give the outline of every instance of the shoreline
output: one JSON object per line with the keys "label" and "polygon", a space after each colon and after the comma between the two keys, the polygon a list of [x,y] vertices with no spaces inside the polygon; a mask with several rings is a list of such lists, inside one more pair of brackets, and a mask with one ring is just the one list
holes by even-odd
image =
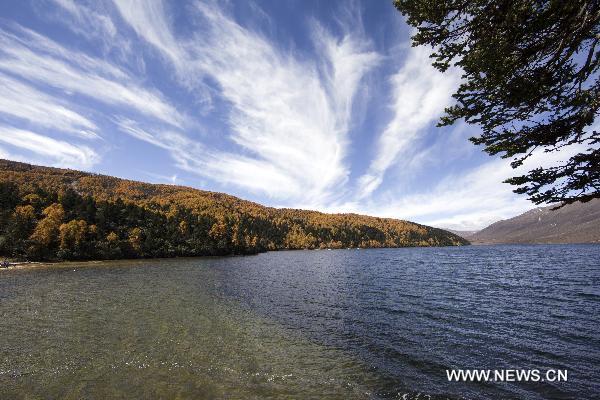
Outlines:
{"label": "shoreline", "polygon": [[47,265],[51,265],[55,263],[53,262],[31,261],[27,261],[21,262],[17,261],[13,262],[14,261],[9,261],[9,265],[6,267],[0,267],[0,271],[7,270],[26,269],[24,268],[31,267],[37,267]]}
{"label": "shoreline", "polygon": [[300,249],[286,249],[268,250],[254,253],[240,254],[210,255],[187,256],[134,258],[104,259],[63,260],[41,261],[8,261],[9,267],[2,267],[0,262],[0,271],[7,270],[23,269],[27,267],[32,267],[49,266],[70,263],[88,263],[111,262],[135,261],[158,260],[188,259],[203,258],[238,257],[254,256],[270,252],[302,251],[337,250],[358,250],[381,249],[394,249],[417,248],[437,248],[460,247],[468,247],[471,244],[466,245],[434,246],[414,246],[392,247],[378,247],[336,248],[338,249],[328,248]]}
{"label": "shoreline", "polygon": [[[252,254],[211,255],[192,256],[180,257],[135,258],[109,259],[69,260],[41,261],[9,261],[9,267],[0,267],[0,271],[6,271],[30,269],[34,269],[42,267],[55,267],[57,266],[68,267],[75,264],[78,266],[84,266],[92,264],[105,263],[136,262],[142,262],[160,260],[170,260],[179,259],[183,260],[190,259],[236,257],[256,256],[257,255],[270,252],[305,251],[334,250],[338,251],[353,250],[358,250],[354,248],[347,249],[286,249],[276,250]],[[449,246],[421,247],[417,246],[413,247],[386,247],[360,248],[360,250],[397,249],[417,248],[428,249],[441,248],[493,246],[501,246],[505,245],[512,246],[538,246],[583,245],[599,245],[600,243],[596,242],[580,243],[479,243],[475,242],[468,246]]]}

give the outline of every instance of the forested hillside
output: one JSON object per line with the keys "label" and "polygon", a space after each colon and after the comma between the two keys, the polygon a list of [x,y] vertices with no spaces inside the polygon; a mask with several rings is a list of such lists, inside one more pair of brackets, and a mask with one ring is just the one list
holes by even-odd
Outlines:
{"label": "forested hillside", "polygon": [[401,220],[378,218],[352,214],[327,214],[313,211],[271,208],[224,194],[177,186],[149,184],[70,170],[34,166],[0,159],[0,256],[33,260],[99,259],[241,254],[250,254],[269,250],[330,248],[432,246],[465,245],[467,241],[449,232]]}

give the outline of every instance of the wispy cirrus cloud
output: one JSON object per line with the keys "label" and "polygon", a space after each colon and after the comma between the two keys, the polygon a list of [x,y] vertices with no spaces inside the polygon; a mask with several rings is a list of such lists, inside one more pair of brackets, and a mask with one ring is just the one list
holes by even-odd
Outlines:
{"label": "wispy cirrus cloud", "polygon": [[181,132],[144,127],[132,120],[124,119],[118,122],[119,130],[137,139],[151,144],[168,151],[177,167],[183,170],[212,179],[224,185],[231,185],[248,189],[259,191],[264,187],[276,190],[280,193],[302,197],[301,188],[284,173],[268,163],[246,157],[237,153],[222,151],[206,146],[199,142],[191,139]]}
{"label": "wispy cirrus cloud", "polygon": [[94,150],[87,146],[74,144],[29,131],[8,126],[0,125],[0,142],[22,150],[29,151],[46,163],[56,166],[62,166],[85,169],[91,167],[98,161],[99,157]]}
{"label": "wispy cirrus cloud", "polygon": [[172,33],[167,13],[163,3],[161,0],[147,2],[142,0],[114,0],[115,5],[123,18],[139,36],[155,47],[171,62],[175,64],[178,68],[183,70],[188,61],[186,54]]}
{"label": "wispy cirrus cloud", "polygon": [[212,101],[211,89],[204,83],[205,74],[197,68],[191,57],[190,48],[194,46],[194,41],[189,38],[176,37],[172,27],[172,22],[168,10],[162,0],[148,2],[143,0],[112,0],[121,16],[134,32],[163,58],[170,65],[174,68],[176,80],[193,94],[198,103],[202,104],[204,108],[210,108]]}
{"label": "wispy cirrus cloud", "polygon": [[418,47],[409,49],[402,67],[390,79],[393,94],[393,98],[390,106],[392,117],[377,140],[376,153],[367,171],[358,181],[358,198],[365,198],[371,195],[382,183],[386,172],[390,167],[403,158],[410,158],[415,152],[416,144],[423,134],[426,127],[439,118],[445,107],[450,106],[451,96],[460,79],[459,71],[452,69],[443,74],[431,66],[430,51],[426,48]]}
{"label": "wispy cirrus cloud", "polygon": [[32,31],[16,26],[19,36],[0,28],[0,70],[43,85],[63,90],[65,94],[75,93],[109,105],[119,106],[126,110],[137,112],[175,126],[182,127],[185,119],[160,93],[139,84],[125,71],[110,63],[86,55],[74,50],[70,50]]}
{"label": "wispy cirrus cloud", "polygon": [[75,111],[62,101],[57,98],[44,93],[29,85],[23,83],[0,72],[0,113],[25,120],[32,124],[68,133],[82,138],[93,139],[99,138],[97,125],[86,117]]}
{"label": "wispy cirrus cloud", "polygon": [[[87,6],[82,1],[66,0],[51,0],[69,15],[73,18],[66,26],[75,32],[88,38],[102,38],[107,46],[112,45],[108,42],[117,35],[117,29],[111,18],[107,15],[102,14]],[[96,2],[97,6],[101,2]],[[63,18],[66,16],[62,13]]]}
{"label": "wispy cirrus cloud", "polygon": [[292,199],[310,204],[321,204],[334,196],[347,178],[348,168],[344,161],[347,150],[347,137],[351,122],[351,107],[362,77],[379,62],[380,56],[371,49],[365,38],[349,35],[337,38],[322,28],[316,29],[314,43],[323,58],[319,63],[299,58],[293,52],[281,49],[261,34],[237,23],[234,18],[213,3],[194,3],[199,29],[191,38],[177,38],[170,27],[164,7],[159,1],[147,9],[136,7],[129,2],[116,1],[117,5],[123,17],[139,35],[158,50],[180,70],[192,71],[200,78],[207,77],[217,83],[219,95],[230,104],[228,122],[231,132],[229,139],[239,147],[240,152],[209,150],[212,155],[209,168],[192,168],[193,164],[206,165],[207,153],[187,162],[190,171],[213,179],[284,200]]}

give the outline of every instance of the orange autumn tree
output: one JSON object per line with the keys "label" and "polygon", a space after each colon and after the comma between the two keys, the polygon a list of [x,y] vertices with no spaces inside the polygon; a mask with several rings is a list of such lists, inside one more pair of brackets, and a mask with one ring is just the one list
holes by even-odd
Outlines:
{"label": "orange autumn tree", "polygon": [[30,238],[32,242],[33,254],[37,254],[43,257],[47,256],[50,252],[54,251],[59,242],[60,229],[64,216],[64,211],[62,205],[54,203],[44,209],[43,212],[44,218],[40,220],[35,228],[33,233]]}

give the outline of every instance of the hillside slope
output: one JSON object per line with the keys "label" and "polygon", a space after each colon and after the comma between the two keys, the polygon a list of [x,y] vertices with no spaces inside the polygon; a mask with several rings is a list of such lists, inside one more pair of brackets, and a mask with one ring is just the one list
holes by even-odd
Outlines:
{"label": "hillside slope", "polygon": [[557,210],[552,210],[553,206],[536,208],[510,219],[499,221],[468,237],[472,243],[487,243],[491,244],[500,243],[600,243],[600,198],[586,203],[576,203],[565,206]]}
{"label": "hillside slope", "polygon": [[187,187],[144,183],[77,171],[37,166],[0,159],[0,255],[18,258],[41,259],[98,259],[128,257],[156,257],[260,253],[265,250],[364,247],[445,246],[469,244],[463,238],[443,230],[400,220],[370,217],[356,214],[327,214],[314,211],[270,208],[225,194],[199,190]]}

